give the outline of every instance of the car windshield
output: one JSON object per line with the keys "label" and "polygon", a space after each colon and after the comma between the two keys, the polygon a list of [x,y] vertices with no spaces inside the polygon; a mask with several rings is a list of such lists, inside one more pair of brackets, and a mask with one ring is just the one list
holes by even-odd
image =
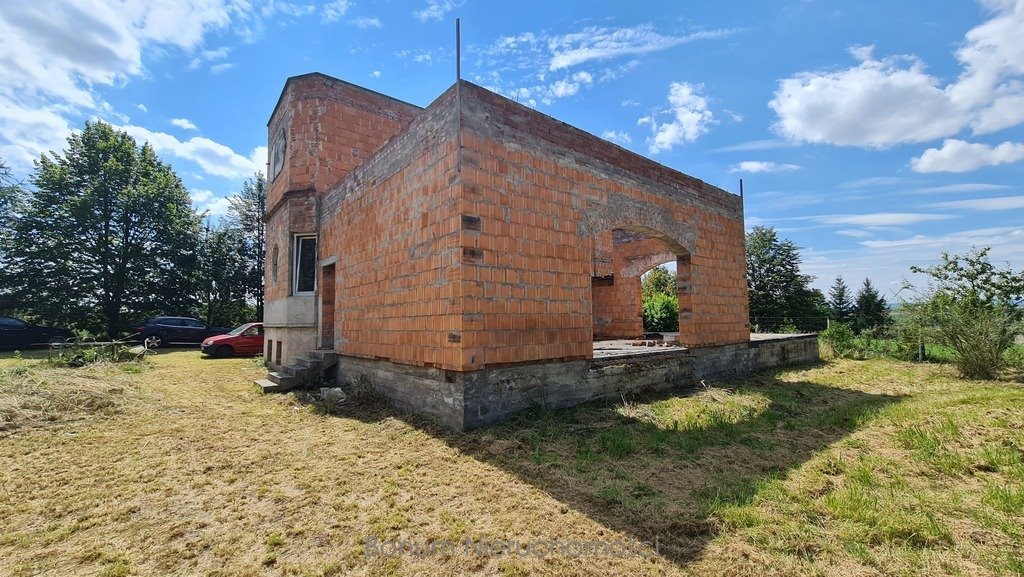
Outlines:
{"label": "car windshield", "polygon": [[251,324],[244,324],[230,331],[228,335],[236,336],[241,334],[251,326]]}

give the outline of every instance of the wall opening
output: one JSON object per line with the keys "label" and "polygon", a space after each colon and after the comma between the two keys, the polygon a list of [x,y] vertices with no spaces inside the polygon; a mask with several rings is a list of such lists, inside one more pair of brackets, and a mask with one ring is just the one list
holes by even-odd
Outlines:
{"label": "wall opening", "polygon": [[690,256],[688,251],[666,235],[641,227],[625,227],[608,230],[597,235],[594,242],[591,298],[594,340],[619,339],[639,339],[645,335],[642,277],[657,266],[670,262],[669,270],[674,270],[675,276],[664,290],[678,307],[674,331],[662,331],[669,340],[677,340],[684,345],[693,343],[690,273]]}

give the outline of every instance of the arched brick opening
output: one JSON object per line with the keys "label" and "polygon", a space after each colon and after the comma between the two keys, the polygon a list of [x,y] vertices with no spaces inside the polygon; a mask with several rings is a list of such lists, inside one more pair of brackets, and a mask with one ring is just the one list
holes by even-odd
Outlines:
{"label": "arched brick opening", "polygon": [[676,238],[644,225],[626,225],[598,233],[594,238],[591,304],[594,339],[641,338],[644,332],[641,287],[641,276],[655,266],[675,260],[677,272],[677,295],[679,302],[679,343],[689,346],[696,343],[696,329],[693,324],[692,305],[691,263],[690,252]]}

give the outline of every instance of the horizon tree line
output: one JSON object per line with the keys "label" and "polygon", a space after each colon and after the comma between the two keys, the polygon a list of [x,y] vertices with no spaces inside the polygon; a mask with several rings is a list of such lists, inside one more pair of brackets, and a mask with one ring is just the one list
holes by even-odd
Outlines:
{"label": "horizon tree line", "polygon": [[266,201],[266,181],[261,173],[254,174],[230,200],[228,214],[218,221],[194,208],[187,190],[171,166],[160,159],[148,143],[139,146],[131,136],[101,121],[94,121],[70,136],[65,150],[41,154],[26,186],[12,181],[9,170],[0,162],[0,312],[116,338],[123,336],[132,324],[152,316],[193,316],[214,325],[231,325],[262,319],[264,234],[262,219]]}

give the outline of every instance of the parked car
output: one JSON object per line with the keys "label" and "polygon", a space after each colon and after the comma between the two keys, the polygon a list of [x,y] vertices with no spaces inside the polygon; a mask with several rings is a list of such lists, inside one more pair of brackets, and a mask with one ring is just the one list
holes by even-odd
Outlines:
{"label": "parked car", "polygon": [[13,317],[0,316],[0,349],[26,349],[36,346],[45,346],[54,338],[68,339],[74,337],[74,333],[64,328],[38,326]]}
{"label": "parked car", "polygon": [[139,335],[140,340],[147,342],[153,347],[160,347],[177,343],[200,343],[210,336],[225,334],[231,330],[226,327],[210,326],[197,319],[185,317],[155,317],[133,327],[132,331]]}
{"label": "parked car", "polygon": [[264,344],[263,323],[257,322],[244,324],[223,335],[209,337],[202,342],[201,349],[203,354],[220,357],[227,357],[237,355],[258,355],[263,353]]}

